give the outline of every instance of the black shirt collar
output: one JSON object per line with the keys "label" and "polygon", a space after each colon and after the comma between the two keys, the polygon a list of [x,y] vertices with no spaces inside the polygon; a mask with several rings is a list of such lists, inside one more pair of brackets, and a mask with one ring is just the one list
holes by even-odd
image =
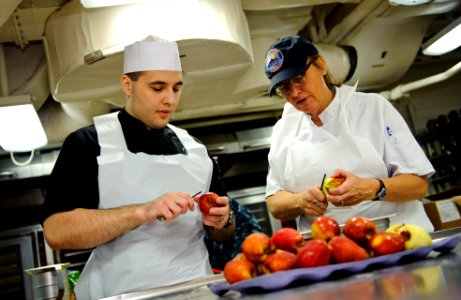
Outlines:
{"label": "black shirt collar", "polygon": [[134,153],[142,152],[155,155],[170,155],[182,153],[185,153],[185,148],[174,132],[174,131],[167,127],[160,129],[148,129],[144,123],[132,116],[123,108],[118,114],[118,118],[121,124],[128,150]]}

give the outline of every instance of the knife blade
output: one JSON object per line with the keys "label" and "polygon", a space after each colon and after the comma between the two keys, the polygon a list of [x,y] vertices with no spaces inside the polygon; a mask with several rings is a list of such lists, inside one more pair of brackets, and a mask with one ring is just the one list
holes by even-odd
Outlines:
{"label": "knife blade", "polygon": [[321,191],[323,192],[323,191],[322,187],[326,178],[326,173],[325,173],[321,182],[320,187]]}
{"label": "knife blade", "polygon": [[195,194],[191,196],[193,198],[203,192],[201,190]]}

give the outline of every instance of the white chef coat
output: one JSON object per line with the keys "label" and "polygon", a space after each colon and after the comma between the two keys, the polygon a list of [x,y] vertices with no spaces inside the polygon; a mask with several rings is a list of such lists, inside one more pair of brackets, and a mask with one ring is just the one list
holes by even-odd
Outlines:
{"label": "white chef coat", "polygon": [[[375,177],[383,178],[405,173],[427,176],[434,174],[434,169],[410,131],[402,117],[388,101],[379,95],[354,92],[350,87],[345,86],[336,89],[335,97],[330,104],[319,116],[324,125],[318,128],[305,113],[298,111],[288,102],[285,106],[282,117],[274,127],[269,155],[270,170],[267,178],[266,197],[281,190],[300,192],[313,185],[319,185],[324,174],[330,175],[337,168],[342,168],[359,176],[371,178]],[[357,215],[377,217],[395,212],[401,216],[393,221],[400,222],[403,217],[412,218],[411,214],[416,215],[415,210],[422,214],[421,222],[428,231],[432,232],[433,228],[426,216],[421,203],[417,201],[399,204],[383,201],[379,203],[366,201],[354,207],[359,210],[354,211],[349,207],[345,209],[339,209],[330,204],[327,214],[338,218],[341,224],[350,216]],[[314,154],[321,156],[331,149],[325,144],[336,143],[335,138],[342,137],[343,146],[317,162],[308,156]],[[301,231],[309,230],[313,218],[304,217],[297,220]],[[350,156],[355,154],[369,157],[365,158]],[[359,149],[353,154],[345,154],[354,151],[354,147]],[[350,92],[351,100],[346,100]],[[366,163],[362,163],[361,159],[365,159]],[[344,118],[340,117],[344,111]],[[299,173],[303,173],[300,179]]]}
{"label": "white chef coat", "polygon": [[[121,235],[108,243],[98,246],[92,253],[81,275],[76,287],[76,295],[79,300],[94,299],[135,291],[170,285],[212,274],[204,239],[204,231],[201,214],[196,204],[196,210],[188,212],[169,222],[158,221],[153,224],[144,224]],[[127,148],[121,125],[116,113],[95,117],[95,121],[101,153],[98,158],[99,172],[98,177],[100,198],[99,209],[106,209],[131,204],[147,202],[169,191],[182,191],[194,194],[199,191],[208,191],[212,174],[212,164],[204,145],[197,143],[185,130],[169,125],[176,134],[186,149],[185,153],[173,155],[150,155],[143,153],[131,153]]]}

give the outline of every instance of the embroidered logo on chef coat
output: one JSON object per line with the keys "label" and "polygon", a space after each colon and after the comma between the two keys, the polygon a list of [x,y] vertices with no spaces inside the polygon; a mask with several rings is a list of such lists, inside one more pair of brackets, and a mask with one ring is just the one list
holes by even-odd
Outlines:
{"label": "embroidered logo on chef coat", "polygon": [[392,136],[393,134],[392,129],[388,126],[387,125],[386,129],[388,136]]}
{"label": "embroidered logo on chef coat", "polygon": [[283,63],[284,59],[284,57],[281,51],[277,49],[271,49],[267,54],[265,60],[266,71],[273,73],[277,72],[281,67]]}

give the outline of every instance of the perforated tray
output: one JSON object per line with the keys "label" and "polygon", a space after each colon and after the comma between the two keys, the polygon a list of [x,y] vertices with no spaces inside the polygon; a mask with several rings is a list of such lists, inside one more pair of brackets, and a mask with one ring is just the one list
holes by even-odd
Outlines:
{"label": "perforated tray", "polygon": [[421,260],[425,258],[433,251],[444,253],[449,252],[455,248],[461,239],[461,235],[458,234],[433,243],[432,245],[415,249],[367,259],[361,261],[337,264],[332,264],[327,266],[311,268],[299,268],[286,271],[282,271],[271,274],[259,276],[252,279],[231,284],[224,282],[208,284],[208,286],[214,294],[221,296],[225,294],[229,291],[236,291],[245,294],[251,294],[262,293],[279,290],[302,284],[304,285],[317,282],[328,279],[334,276],[342,277],[359,273],[369,270],[379,269],[385,267]]}

